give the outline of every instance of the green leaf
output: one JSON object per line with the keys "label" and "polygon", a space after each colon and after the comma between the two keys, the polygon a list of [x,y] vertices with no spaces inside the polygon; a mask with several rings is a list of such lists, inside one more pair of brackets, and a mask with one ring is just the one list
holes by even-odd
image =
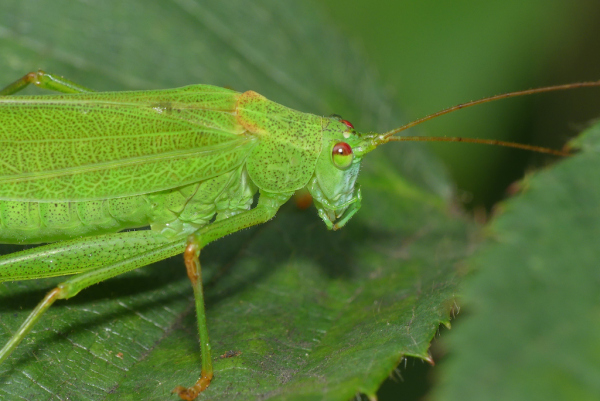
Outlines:
{"label": "green leaf", "polygon": [[[366,162],[360,177],[365,206],[341,232],[328,232],[313,210],[299,211],[290,203],[273,220],[263,226],[237,233],[209,246],[202,254],[215,378],[201,399],[311,399],[348,400],[360,392],[371,396],[405,355],[428,358],[427,349],[441,321],[445,323],[458,281],[454,266],[466,253],[474,227],[449,208],[450,187],[438,163],[413,144],[378,150]],[[76,2],[61,0],[41,4],[32,0],[6,0],[0,6],[0,82],[9,83],[29,71],[41,68],[97,90],[154,89],[201,82],[255,91],[290,107],[322,115],[341,113],[362,130],[389,129],[401,123],[361,57],[310,8],[299,3],[276,0],[211,2],[189,0]],[[199,375],[200,359],[191,289],[179,257],[97,284],[71,300],[58,302],[43,317],[23,343],[0,368],[0,399],[136,400],[176,399],[168,393],[177,385],[192,385]],[[62,280],[58,279],[0,283],[0,341],[6,341],[50,288]],[[4,252],[16,251],[17,247],[5,247]]]}
{"label": "green leaf", "polygon": [[453,356],[443,370],[443,382],[435,394],[439,400],[600,400],[600,300],[599,249],[600,227],[600,124],[596,124],[574,142],[583,151],[551,168],[530,176],[522,183],[523,193],[501,205],[501,212],[488,227],[488,241],[468,262],[476,272],[466,287],[464,303],[468,306],[467,316],[458,323],[447,339]]}

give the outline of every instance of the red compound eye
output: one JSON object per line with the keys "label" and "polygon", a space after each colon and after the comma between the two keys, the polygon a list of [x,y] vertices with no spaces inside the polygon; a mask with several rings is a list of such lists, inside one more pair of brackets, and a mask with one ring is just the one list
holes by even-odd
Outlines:
{"label": "red compound eye", "polygon": [[336,144],[335,144],[332,151],[333,155],[337,155],[344,156],[350,155],[352,153],[352,149],[349,144],[348,144],[344,142],[340,142]]}
{"label": "red compound eye", "polygon": [[334,163],[338,168],[342,169],[346,169],[352,164],[353,158],[352,148],[346,142],[340,142],[335,144],[332,150],[332,158]]}
{"label": "red compound eye", "polygon": [[350,129],[354,129],[354,128],[353,124],[346,120],[343,119],[339,121],[344,124],[350,128]]}

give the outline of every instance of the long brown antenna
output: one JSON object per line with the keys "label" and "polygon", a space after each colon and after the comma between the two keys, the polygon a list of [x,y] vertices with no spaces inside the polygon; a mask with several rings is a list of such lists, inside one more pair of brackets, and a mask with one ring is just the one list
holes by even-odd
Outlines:
{"label": "long brown antenna", "polygon": [[398,137],[392,136],[386,138],[386,141],[421,141],[444,142],[462,142],[480,144],[494,145],[514,148],[561,156],[567,156],[572,155],[568,152],[543,147],[503,141],[490,139],[478,139],[474,138],[452,137],[410,136],[406,136]]}
{"label": "long brown antenna", "polygon": [[[457,105],[426,116],[411,122],[407,124],[382,134],[382,136],[392,140],[390,137],[393,135],[440,116],[462,109],[473,106],[497,100],[514,97],[554,91],[565,90],[587,87],[593,87],[600,86],[600,81],[591,81],[589,82],[584,82],[560,85],[537,88],[501,94]],[[414,141],[457,141],[476,143],[482,143],[513,147],[522,149],[533,150],[545,153],[555,153],[541,150],[546,148],[529,147],[526,145],[522,145],[509,142],[478,140],[467,140],[467,138],[447,138],[445,139],[430,137],[432,139],[425,139],[425,137],[411,137],[414,138],[424,138],[422,139],[411,139]]]}

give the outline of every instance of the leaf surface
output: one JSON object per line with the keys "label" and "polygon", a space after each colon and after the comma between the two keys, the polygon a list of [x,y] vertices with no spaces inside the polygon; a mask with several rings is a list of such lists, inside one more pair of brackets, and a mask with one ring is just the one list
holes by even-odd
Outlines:
{"label": "leaf surface", "polygon": [[436,390],[436,400],[600,400],[600,341],[597,334],[600,329],[600,276],[598,272],[600,225],[600,125],[596,124],[573,142],[583,150],[550,169],[528,176],[521,185],[523,193],[501,205],[501,211],[488,228],[488,239],[482,248],[467,262],[476,272],[465,288],[465,302],[469,312],[448,336],[448,343],[454,355],[442,372],[443,383]]}
{"label": "leaf surface", "polygon": [[[371,396],[404,356],[428,357],[427,350],[440,322],[446,322],[458,281],[454,265],[468,253],[474,228],[448,206],[451,191],[441,167],[418,146],[412,144],[379,150],[366,160],[359,179],[363,192],[363,209],[342,231],[328,232],[313,210],[299,211],[290,203],[268,224],[235,234],[208,246],[201,256],[206,287],[208,321],[216,377],[201,399],[346,400],[361,392]],[[239,91],[251,89],[289,107],[320,115],[341,114],[363,131],[388,129],[401,123],[361,57],[311,9],[299,3],[274,0],[211,2],[184,0],[150,2],[134,1],[72,2],[56,0],[50,8],[28,0],[4,1],[0,7],[0,81],[8,83],[29,71],[41,68],[97,90],[155,89],[201,83],[231,87]],[[177,399],[168,393],[177,385],[192,385],[200,371],[200,359],[191,289],[179,257],[95,285],[71,300],[56,303],[0,369],[0,399],[153,400]],[[5,342],[49,289],[61,279],[0,283],[0,339]],[[18,248],[5,247],[4,253]]]}

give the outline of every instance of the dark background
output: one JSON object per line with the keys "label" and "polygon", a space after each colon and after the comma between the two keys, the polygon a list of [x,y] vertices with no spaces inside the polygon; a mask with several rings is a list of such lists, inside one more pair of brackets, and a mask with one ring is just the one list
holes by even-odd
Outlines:
{"label": "dark background", "polygon": [[[431,0],[415,1],[396,1],[324,0],[315,5],[324,9],[340,28],[355,41],[378,71],[380,80],[402,108],[407,118],[414,119],[456,104],[505,92],[578,81],[600,79],[600,3],[596,1],[550,2],[542,0],[483,2],[464,0],[445,2]],[[559,148],[597,116],[599,102],[598,89],[586,89],[502,101],[462,111],[419,127],[422,133],[433,136],[463,136],[509,140]],[[448,164],[463,199],[469,207],[490,206],[503,196],[508,185],[519,178],[525,169],[548,162],[547,158],[525,152],[475,145],[439,143],[431,146]]]}

